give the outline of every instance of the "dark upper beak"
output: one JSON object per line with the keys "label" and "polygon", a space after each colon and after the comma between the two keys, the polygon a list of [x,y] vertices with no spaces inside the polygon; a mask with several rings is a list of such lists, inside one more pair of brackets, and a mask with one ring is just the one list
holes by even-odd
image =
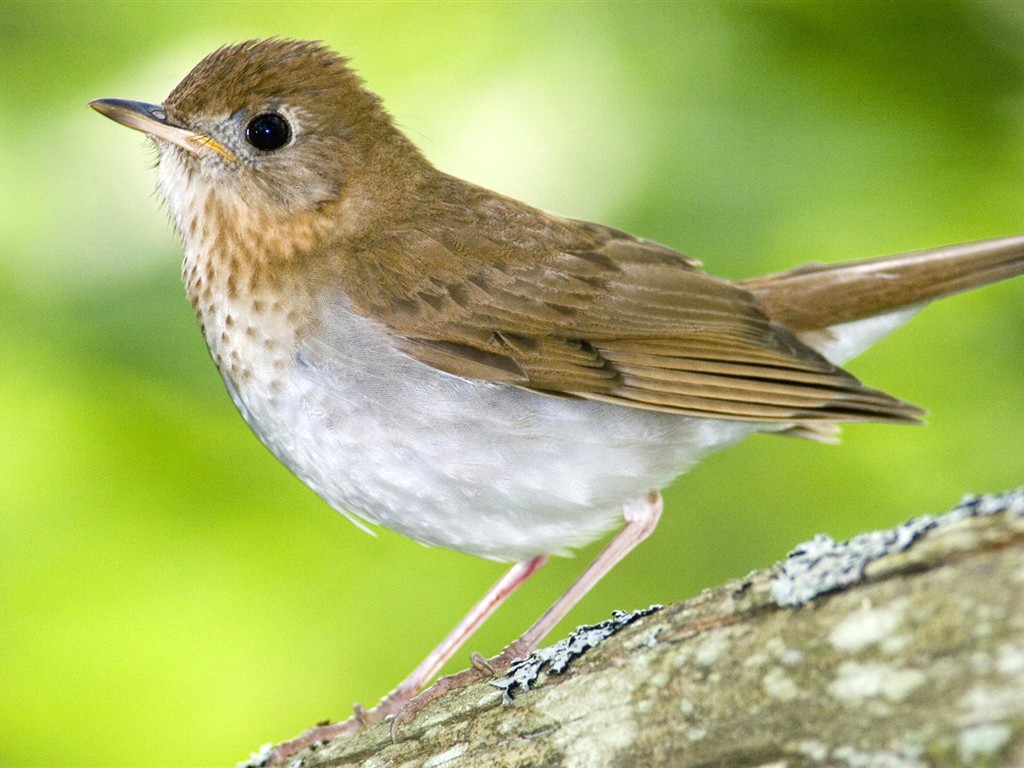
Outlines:
{"label": "dark upper beak", "polygon": [[169,122],[162,106],[141,102],[119,99],[98,99],[89,102],[89,106],[112,120],[128,127],[145,133],[159,140],[172,143],[197,156],[209,151],[214,151],[229,160],[234,160],[232,154],[210,136],[187,129]]}

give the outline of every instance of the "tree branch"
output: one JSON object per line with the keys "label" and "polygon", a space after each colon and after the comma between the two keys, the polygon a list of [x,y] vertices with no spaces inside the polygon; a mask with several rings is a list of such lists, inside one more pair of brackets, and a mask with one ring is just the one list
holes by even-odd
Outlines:
{"label": "tree branch", "polygon": [[[398,744],[392,742],[387,722],[301,754],[303,768],[334,766],[653,766],[733,768],[819,766],[915,768],[930,766],[1022,766],[1024,755],[1024,491],[1009,494],[969,499],[941,518],[920,518],[891,531],[863,535],[842,546],[822,537],[803,545],[785,562],[629,622],[584,654],[550,652],[518,670],[523,680],[539,675],[530,688],[496,680],[514,695],[509,704],[494,684],[473,684],[436,700],[400,729]],[[567,665],[561,674],[552,673],[552,657]]]}

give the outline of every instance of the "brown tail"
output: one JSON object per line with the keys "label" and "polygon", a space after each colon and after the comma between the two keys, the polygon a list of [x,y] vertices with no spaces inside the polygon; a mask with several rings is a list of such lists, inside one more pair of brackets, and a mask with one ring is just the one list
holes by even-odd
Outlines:
{"label": "brown tail", "polygon": [[768,316],[797,332],[814,330],[882,314],[1022,274],[1024,270],[1024,235],[834,264],[808,264],[788,271],[746,280],[741,284],[757,296]]}

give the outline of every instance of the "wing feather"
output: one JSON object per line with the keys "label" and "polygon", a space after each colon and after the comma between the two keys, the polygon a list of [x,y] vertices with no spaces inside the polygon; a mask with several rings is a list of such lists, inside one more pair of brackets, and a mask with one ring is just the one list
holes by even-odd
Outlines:
{"label": "wing feather", "polygon": [[478,217],[457,227],[423,220],[363,243],[345,274],[337,277],[356,287],[348,295],[362,297],[354,309],[379,320],[393,332],[396,345],[407,354],[441,370],[464,377],[514,385],[552,394],[614,402],[626,406],[708,417],[798,424],[838,421],[918,421],[919,409],[864,385],[768,318],[754,295],[745,287],[709,276],[692,260],[667,248],[606,227],[552,216],[489,193],[478,205],[464,207]]}

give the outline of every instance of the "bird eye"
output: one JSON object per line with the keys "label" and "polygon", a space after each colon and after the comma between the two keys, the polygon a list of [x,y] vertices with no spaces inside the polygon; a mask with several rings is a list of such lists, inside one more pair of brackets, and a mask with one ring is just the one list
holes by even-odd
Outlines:
{"label": "bird eye", "polygon": [[247,125],[245,131],[246,140],[254,147],[259,150],[268,152],[276,150],[287,144],[291,137],[291,129],[287,121],[280,115],[276,113],[266,113],[255,116]]}

